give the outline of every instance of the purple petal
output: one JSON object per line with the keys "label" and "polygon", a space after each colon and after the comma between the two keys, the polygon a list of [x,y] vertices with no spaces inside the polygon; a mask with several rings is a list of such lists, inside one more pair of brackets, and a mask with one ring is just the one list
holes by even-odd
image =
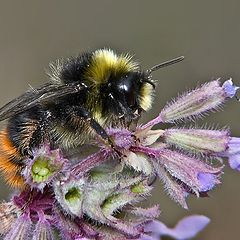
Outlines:
{"label": "purple petal", "polygon": [[150,236],[145,234],[142,234],[140,238],[137,240],[159,240],[159,237]]}
{"label": "purple petal", "polygon": [[240,171],[240,156],[239,154],[237,155],[233,155],[229,157],[229,164],[232,169],[236,169],[236,170]]}
{"label": "purple petal", "polygon": [[240,138],[236,137],[231,137],[228,142],[226,151],[222,152],[219,154],[217,154],[221,157],[228,157],[229,161],[229,164],[232,169],[236,169],[236,170],[240,171]]}
{"label": "purple petal", "polygon": [[239,88],[238,86],[233,85],[232,79],[228,79],[230,80],[225,81],[222,86],[227,96],[228,97],[232,98],[234,97],[236,93]]}
{"label": "purple petal", "polygon": [[233,155],[240,154],[240,138],[236,137],[231,137],[228,143],[228,147],[226,151],[225,150],[225,155],[223,156],[228,156]]}
{"label": "purple petal", "polygon": [[201,187],[201,192],[205,192],[210,190],[215,186],[218,181],[217,176],[213,174],[209,173],[199,173],[197,177],[200,183]]}
{"label": "purple petal", "polygon": [[189,239],[195,237],[199,232],[203,230],[210,221],[207,217],[199,215],[194,215],[192,216],[186,217],[181,220],[177,224],[174,228],[168,228],[166,225],[159,221],[152,221],[146,224],[144,228],[144,229],[146,233],[148,232],[154,235],[155,236],[162,236],[166,235],[174,238],[178,240]]}

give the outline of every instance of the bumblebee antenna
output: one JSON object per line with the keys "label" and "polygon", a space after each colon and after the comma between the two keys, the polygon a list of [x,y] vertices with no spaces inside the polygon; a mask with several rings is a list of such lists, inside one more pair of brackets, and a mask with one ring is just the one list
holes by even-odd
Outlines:
{"label": "bumblebee antenna", "polygon": [[172,65],[181,61],[184,59],[184,56],[181,56],[170,60],[156,65],[146,71],[149,75],[154,71],[158,70],[159,69],[167,66]]}

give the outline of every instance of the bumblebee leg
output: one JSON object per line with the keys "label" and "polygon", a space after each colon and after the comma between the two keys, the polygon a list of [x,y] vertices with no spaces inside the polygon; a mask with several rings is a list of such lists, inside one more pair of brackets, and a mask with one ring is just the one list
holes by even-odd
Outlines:
{"label": "bumblebee leg", "polygon": [[75,106],[73,107],[69,107],[68,111],[70,115],[74,116],[72,117],[77,117],[81,118],[89,124],[89,125],[96,133],[98,135],[112,148],[117,151],[113,141],[109,136],[105,130],[91,115],[91,113],[84,108],[79,106]]}

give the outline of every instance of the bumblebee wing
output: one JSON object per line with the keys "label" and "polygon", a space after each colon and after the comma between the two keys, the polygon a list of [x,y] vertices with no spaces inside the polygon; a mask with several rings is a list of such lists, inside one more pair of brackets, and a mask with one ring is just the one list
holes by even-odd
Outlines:
{"label": "bumblebee wing", "polygon": [[62,85],[52,84],[48,83],[50,84],[46,84],[41,87],[36,89],[32,89],[8,103],[0,109],[0,121],[1,121],[21,112],[22,112],[35,106],[39,104],[44,104],[50,102],[52,102],[58,98],[60,98],[69,94],[71,94],[79,92],[84,89],[88,87],[87,86],[83,84],[66,84]]}

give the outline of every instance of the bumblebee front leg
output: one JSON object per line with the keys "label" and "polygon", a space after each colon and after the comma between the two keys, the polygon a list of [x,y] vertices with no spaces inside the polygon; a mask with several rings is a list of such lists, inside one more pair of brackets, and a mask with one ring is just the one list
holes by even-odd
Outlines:
{"label": "bumblebee front leg", "polygon": [[69,106],[68,111],[69,114],[74,118],[80,118],[84,121],[88,123],[91,128],[95,131],[97,135],[101,137],[102,140],[112,148],[117,151],[113,141],[102,126],[92,117],[91,113],[84,108],[85,107],[77,106]]}

